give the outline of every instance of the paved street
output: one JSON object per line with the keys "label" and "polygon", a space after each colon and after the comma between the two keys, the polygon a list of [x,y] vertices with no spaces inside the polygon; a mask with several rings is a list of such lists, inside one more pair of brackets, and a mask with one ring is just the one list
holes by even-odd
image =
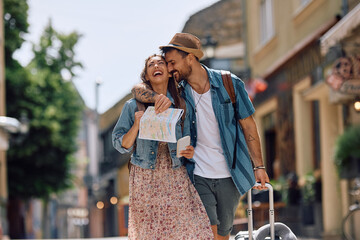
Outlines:
{"label": "paved street", "polygon": [[[126,237],[118,237],[116,238],[101,238],[101,239],[114,240],[125,240],[129,239]],[[298,240],[319,240],[321,239],[306,238],[298,238]],[[231,236],[230,239],[230,240],[234,240],[235,238],[235,236]],[[91,239],[91,240],[95,240],[95,239]],[[97,240],[101,240],[99,239],[97,239]],[[69,240],[68,238],[67,240]]]}
{"label": "paved street", "polygon": [[[118,238],[105,238],[103,239],[116,240],[126,240],[129,238],[125,237],[120,237]],[[319,240],[321,239],[307,238],[298,238],[298,240]],[[230,239],[230,240],[234,240],[235,238],[235,236],[231,236]]]}
{"label": "paved street", "polygon": [[[91,240],[128,240],[128,238],[126,237],[110,237],[106,238],[91,238]],[[319,240],[321,239],[305,238],[298,238],[298,240]],[[230,240],[234,240],[235,238],[235,236],[231,236],[230,239]],[[65,239],[68,240],[80,240],[78,239]],[[46,239],[49,240],[53,240],[51,239]]]}

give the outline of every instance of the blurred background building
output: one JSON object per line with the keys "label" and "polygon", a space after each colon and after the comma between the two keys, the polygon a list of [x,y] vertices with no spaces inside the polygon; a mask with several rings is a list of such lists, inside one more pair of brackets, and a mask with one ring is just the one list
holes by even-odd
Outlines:
{"label": "blurred background building", "polygon": [[[268,84],[266,91],[258,94],[254,101],[257,110],[255,115],[259,128],[267,168],[271,178],[275,180],[281,176],[285,177],[295,173],[299,180],[298,185],[302,193],[302,197],[297,203],[300,209],[299,213],[301,225],[298,229],[303,234],[311,236],[322,236],[326,237],[335,236],[340,233],[342,216],[347,212],[350,201],[348,197],[349,180],[340,180],[334,164],[334,151],[337,137],[344,132],[345,127],[360,124],[360,117],[353,105],[356,97],[359,93],[359,89],[351,93],[342,93],[342,96],[334,100],[334,95],[338,94],[341,90],[335,90],[326,83],[331,68],[336,60],[342,57],[355,55],[359,53],[358,42],[359,18],[354,16],[358,16],[359,1],[324,1],[320,0],[304,1],[290,1],[284,2],[273,0],[264,1],[245,1],[247,16],[247,54],[250,68],[253,76],[261,76]],[[309,174],[314,177],[314,196],[309,199],[305,198],[306,194],[311,194],[305,191]],[[358,60],[354,59],[352,65],[355,72],[358,67]],[[326,43],[328,51],[320,51]],[[355,75],[351,77],[359,81],[359,76]],[[306,209],[310,204],[311,210],[305,213]],[[338,33],[338,28],[342,28],[342,33]],[[354,46],[347,50],[348,45]]]}
{"label": "blurred background building", "polygon": [[[280,195],[277,206],[277,220],[286,222],[297,235],[305,237],[315,237],[334,238],[339,237],[341,230],[341,221],[352,201],[348,194],[353,178],[340,179],[334,162],[334,151],[337,139],[347,127],[360,124],[360,115],[354,107],[354,103],[360,92],[358,86],[360,79],[358,74],[359,60],[359,1],[294,0],[290,1],[270,0],[253,1],[247,0],[222,0],[192,15],[185,24],[182,32],[188,32],[197,36],[202,40],[205,56],[201,61],[212,68],[228,70],[238,75],[245,82],[256,109],[255,115],[262,141],[263,157],[271,180]],[[333,89],[327,80],[336,61],[345,56],[352,58],[354,91],[348,92]],[[110,140],[110,131],[115,123],[127,96],[101,117],[109,124],[101,128],[104,142],[104,160],[116,161],[117,154],[112,148]],[[123,192],[127,185],[127,175],[125,163],[121,163],[123,170],[118,171],[118,179],[113,182],[118,193]],[[234,228],[240,231],[244,226],[244,221],[236,221],[240,224]],[[257,226],[263,225],[266,217],[260,217]],[[108,133],[103,132],[108,128]]]}
{"label": "blurred background building", "polygon": [[132,97],[132,94],[128,94],[111,108],[102,114],[101,114],[99,126],[104,153],[100,161],[100,181],[104,191],[98,196],[98,200],[104,203],[103,213],[104,219],[103,223],[105,236],[116,236],[121,235],[123,236],[127,234],[128,206],[128,199],[129,191],[128,187],[129,181],[128,159],[122,158],[112,144],[112,132],[120,115],[122,109],[126,101]]}

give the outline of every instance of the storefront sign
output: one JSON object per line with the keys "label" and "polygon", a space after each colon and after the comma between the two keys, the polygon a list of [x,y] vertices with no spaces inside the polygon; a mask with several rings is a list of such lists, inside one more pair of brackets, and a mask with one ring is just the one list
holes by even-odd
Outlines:
{"label": "storefront sign", "polygon": [[332,90],[331,92],[337,96],[331,96],[332,102],[337,101],[345,100],[353,97],[360,94],[360,54],[352,54],[354,55],[342,57],[336,60],[332,66],[325,71],[326,82]]}

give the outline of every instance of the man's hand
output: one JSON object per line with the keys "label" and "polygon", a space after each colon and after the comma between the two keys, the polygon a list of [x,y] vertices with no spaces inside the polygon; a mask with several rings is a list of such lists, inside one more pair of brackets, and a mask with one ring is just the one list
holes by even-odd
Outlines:
{"label": "man's hand", "polygon": [[182,150],[180,153],[180,155],[188,159],[192,158],[194,154],[194,147],[190,145],[186,147],[186,150]]}
{"label": "man's hand", "polygon": [[268,188],[265,185],[265,183],[269,183],[269,178],[265,170],[266,169],[256,169],[254,173],[255,173],[255,181],[262,184],[260,185],[262,186],[258,186],[254,187],[254,189],[263,190]]}
{"label": "man's hand", "polygon": [[170,99],[166,96],[162,94],[155,96],[155,114],[160,113],[164,111],[170,107],[172,103],[171,103]]}

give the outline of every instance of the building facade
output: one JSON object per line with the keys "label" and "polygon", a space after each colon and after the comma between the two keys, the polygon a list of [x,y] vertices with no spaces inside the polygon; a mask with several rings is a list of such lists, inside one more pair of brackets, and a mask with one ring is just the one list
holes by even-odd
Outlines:
{"label": "building facade", "polygon": [[[244,5],[247,14],[247,40],[248,62],[253,76],[261,76],[268,84],[268,89],[262,93],[258,94],[254,102],[257,110],[255,114],[262,140],[264,158],[271,177],[275,177],[274,173],[276,166],[280,166],[278,170],[283,177],[294,173],[299,180],[297,186],[304,191],[308,176],[315,178],[315,191],[314,208],[310,213],[314,218],[309,224],[304,223],[306,215],[302,214],[304,209],[306,192],[302,191],[302,196],[299,203],[300,228],[301,234],[318,237],[339,237],[341,233],[341,221],[349,206],[348,190],[351,180],[340,180],[334,162],[334,151],[337,139],[348,126],[359,124],[360,119],[353,106],[355,95],[348,95],[340,101],[331,101],[334,97],[330,86],[326,83],[328,68],[333,65],[336,59],[341,57],[347,50],[333,47],[340,41],[332,41],[333,50],[326,55],[325,45],[326,39],[321,45],[321,39],[328,35],[337,25],[340,19],[344,19],[358,5],[359,1],[294,0],[290,1],[271,0],[251,1],[245,0]],[[348,36],[358,36],[352,27]],[[352,51],[353,55],[360,49]]]}
{"label": "building facade", "polygon": [[127,235],[127,227],[129,184],[129,180],[128,159],[123,159],[121,156],[113,146],[112,141],[112,132],[120,115],[125,102],[131,98],[132,94],[129,93],[120,100],[112,107],[101,115],[99,120],[99,124],[101,148],[103,149],[99,165],[99,178],[100,190],[97,196],[97,200],[103,203],[103,208],[100,209],[103,217],[103,232],[105,237],[122,236]]}
{"label": "building facade", "polygon": [[[360,114],[354,109],[353,104],[360,91],[356,81],[346,85],[353,92],[344,94],[334,90],[330,84],[331,71],[342,58],[348,56],[352,62],[352,72],[354,79],[358,79],[360,71],[356,69],[360,49],[359,28],[360,23],[359,0],[293,0],[289,1],[275,0],[222,0],[192,15],[185,24],[182,31],[194,34],[202,40],[205,56],[201,61],[212,68],[229,70],[243,79],[250,94],[256,109],[255,116],[262,142],[263,158],[271,181],[282,195],[280,199],[283,203],[276,219],[285,223],[299,236],[337,239],[341,234],[341,222],[352,201],[348,193],[354,179],[340,179],[334,164],[334,151],[337,139],[347,127],[360,124]],[[111,197],[124,200],[128,194],[128,175],[126,163],[112,147],[111,134],[124,103],[132,95],[128,95],[101,116],[100,121],[101,136],[104,150],[100,166],[100,184],[105,191],[98,197],[103,203],[104,226],[119,227],[119,232],[104,229],[105,236],[126,234],[126,218],[123,204],[115,204],[116,208],[108,203]],[[253,89],[251,84],[254,79],[264,82],[265,87],[259,90]]]}
{"label": "building facade", "polygon": [[[278,216],[278,220],[286,222],[297,235],[307,237],[339,237],[341,233],[341,222],[352,201],[348,193],[354,179],[340,179],[334,161],[334,151],[338,137],[349,127],[360,124],[360,116],[353,107],[354,102],[360,94],[358,79],[359,53],[359,1],[353,0],[334,1],[318,0],[222,0],[194,14],[186,23],[182,31],[191,33],[202,39],[205,57],[202,61],[213,68],[229,70],[241,77],[244,82],[256,108],[255,116],[262,142],[263,156],[269,176],[275,187],[279,187],[282,194],[282,200],[286,205]],[[352,67],[352,79],[339,90],[348,89],[347,93],[335,91],[329,83],[331,72],[345,58],[350,60]],[[264,81],[267,87],[254,93],[251,84],[254,79]],[[206,54],[210,46],[212,48],[211,55]],[[230,48],[233,51],[223,51]],[[235,49],[234,46],[243,46]]]}

